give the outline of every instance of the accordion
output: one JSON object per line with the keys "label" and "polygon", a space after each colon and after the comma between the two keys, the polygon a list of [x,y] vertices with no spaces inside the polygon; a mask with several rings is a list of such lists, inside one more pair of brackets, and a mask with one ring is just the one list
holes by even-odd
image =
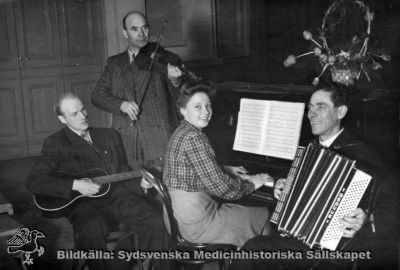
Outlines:
{"label": "accordion", "polygon": [[271,218],[271,222],[277,224],[279,231],[284,235],[291,236],[303,242],[311,248],[317,247],[323,249],[336,250],[343,234],[341,230],[342,225],[338,220],[352,210],[356,209],[372,179],[372,177],[364,172],[355,168],[355,162],[331,150],[315,144],[309,144],[307,148],[302,147],[298,148],[281,194]]}

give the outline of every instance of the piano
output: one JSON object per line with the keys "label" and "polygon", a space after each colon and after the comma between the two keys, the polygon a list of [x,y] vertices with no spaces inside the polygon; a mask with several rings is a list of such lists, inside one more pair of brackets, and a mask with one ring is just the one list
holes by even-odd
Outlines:
{"label": "piano", "polygon": [[[226,82],[217,84],[217,93],[213,100],[213,116],[209,125],[205,130],[215,151],[220,164],[243,165],[252,173],[266,172],[275,177],[285,177],[292,161],[231,150],[234,142],[237,120],[241,98],[249,98],[271,100],[301,102],[307,104],[313,90],[313,86],[308,86],[289,84],[280,84],[237,82]],[[386,89],[374,89],[361,89],[354,95],[349,112],[345,119],[344,126],[349,129],[361,139],[387,155],[388,151],[392,151],[398,147],[399,96],[396,92]],[[249,196],[250,202],[259,201],[273,205],[274,201],[271,187],[263,187]],[[306,145],[309,140],[313,138],[305,110],[300,139],[300,145]]]}

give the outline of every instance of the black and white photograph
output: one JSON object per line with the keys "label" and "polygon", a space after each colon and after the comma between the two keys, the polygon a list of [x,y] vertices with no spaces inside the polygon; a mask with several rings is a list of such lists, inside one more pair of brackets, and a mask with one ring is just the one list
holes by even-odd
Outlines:
{"label": "black and white photograph", "polygon": [[228,270],[400,270],[400,1],[394,0],[0,0],[0,270]]}

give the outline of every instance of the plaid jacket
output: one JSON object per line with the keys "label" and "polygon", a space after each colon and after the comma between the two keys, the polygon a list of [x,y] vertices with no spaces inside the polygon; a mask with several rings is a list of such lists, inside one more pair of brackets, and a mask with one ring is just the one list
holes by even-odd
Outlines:
{"label": "plaid jacket", "polygon": [[171,138],[168,145],[164,163],[164,173],[163,178],[166,185],[171,188],[192,192],[202,191],[206,191],[215,196],[225,199],[237,199],[254,191],[254,186],[252,183],[231,177],[222,171],[215,158],[215,153],[211,146],[207,137],[203,132],[186,121],[182,121],[181,125],[176,129]]}

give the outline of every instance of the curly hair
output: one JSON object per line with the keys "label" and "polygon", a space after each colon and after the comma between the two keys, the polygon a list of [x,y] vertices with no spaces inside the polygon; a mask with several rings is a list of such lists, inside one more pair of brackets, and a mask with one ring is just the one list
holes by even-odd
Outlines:
{"label": "curly hair", "polygon": [[179,95],[176,102],[178,109],[186,107],[187,104],[191,97],[195,94],[201,92],[207,94],[210,99],[211,99],[215,96],[216,92],[215,84],[213,82],[205,80],[189,80],[182,84],[181,89],[180,87]]}

